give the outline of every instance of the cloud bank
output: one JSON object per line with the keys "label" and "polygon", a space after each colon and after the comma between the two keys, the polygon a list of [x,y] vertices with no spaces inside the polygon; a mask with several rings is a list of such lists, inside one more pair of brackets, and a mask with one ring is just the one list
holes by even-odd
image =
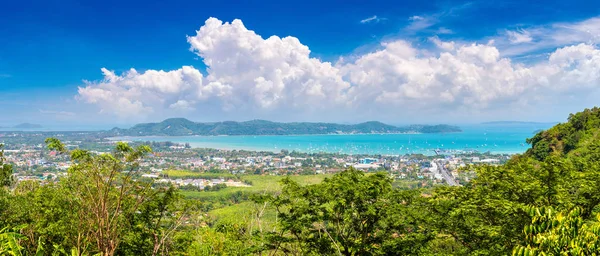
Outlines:
{"label": "cloud bank", "polygon": [[[77,98],[81,101],[98,106],[100,112],[122,118],[147,118],[187,114],[220,116],[229,119],[248,119],[272,116],[288,118],[315,117],[348,120],[350,115],[362,119],[394,120],[414,117],[415,113],[440,116],[456,113],[466,117],[475,113],[526,109],[530,106],[552,102],[565,95],[588,95],[600,91],[600,50],[590,41],[578,41],[555,38],[552,44],[562,40],[568,44],[554,48],[546,59],[527,65],[515,62],[506,56],[502,43],[452,42],[433,37],[429,39],[435,50],[416,47],[409,41],[398,39],[381,43],[379,48],[349,61],[327,62],[311,57],[310,49],[297,38],[272,36],[266,39],[245,27],[241,20],[223,22],[215,18],[209,18],[196,34],[187,38],[191,51],[202,59],[207,68],[205,74],[190,65],[169,71],[153,70],[139,72],[134,69],[119,74],[103,68],[104,79],[100,81],[87,81],[79,89]],[[506,32],[506,45],[539,45],[539,33],[528,30]],[[584,27],[589,31],[600,28],[596,20],[569,25],[573,27]],[[422,20],[414,16],[416,22]]]}

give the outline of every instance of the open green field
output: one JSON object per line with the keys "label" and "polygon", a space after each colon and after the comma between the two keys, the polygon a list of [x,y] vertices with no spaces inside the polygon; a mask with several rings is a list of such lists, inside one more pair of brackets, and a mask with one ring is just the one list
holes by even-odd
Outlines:
{"label": "open green field", "polygon": [[[249,229],[264,228],[262,229],[272,230],[276,225],[276,212],[275,208],[269,205],[257,204],[250,201],[246,201],[241,203],[220,208],[212,210],[208,214],[211,219],[216,223],[223,225],[243,225]],[[259,212],[263,214],[258,218]]]}
{"label": "open green field", "polygon": [[[207,192],[203,191],[198,192],[196,191],[181,191],[186,197],[191,199],[210,200],[222,197],[229,197],[230,195],[239,191],[247,193],[262,193],[266,192],[269,193],[281,191],[281,186],[280,181],[286,177],[288,177],[302,185],[315,184],[321,182],[324,178],[333,176],[328,174],[324,174],[320,175],[308,175],[286,176],[260,175],[244,175],[238,176],[240,180],[249,182],[253,185],[249,187],[228,187],[218,191],[211,191]],[[200,173],[181,171],[174,171],[180,176],[196,174],[200,175]],[[212,178],[224,177],[216,175]],[[197,176],[198,178],[202,178],[201,176]],[[175,176],[169,176],[172,178]]]}
{"label": "open green field", "polygon": [[170,178],[175,179],[180,178],[184,179],[191,178],[201,178],[205,179],[222,178],[235,178],[236,176],[232,174],[228,173],[205,173],[182,170],[166,170],[162,172],[162,174],[167,176]]}
{"label": "open green field", "polygon": [[[209,211],[209,216],[215,221],[222,224],[229,223],[243,224],[252,226],[259,225],[256,221],[256,212],[261,210],[262,206],[254,203],[246,199],[250,194],[265,193],[275,193],[281,190],[281,186],[280,181],[285,178],[288,177],[302,185],[315,184],[332,175],[326,174],[321,175],[306,175],[284,176],[262,175],[246,175],[236,176],[241,180],[253,184],[249,187],[229,187],[216,191],[181,191],[184,196],[191,200],[199,200],[204,203],[213,203],[215,207]],[[275,218],[275,210],[268,207],[264,211],[260,226],[264,228],[272,228]],[[192,172],[177,171],[176,174],[187,177]],[[240,201],[232,204],[223,202],[231,202],[235,198]]]}
{"label": "open green field", "polygon": [[241,179],[249,181],[252,183],[252,189],[259,192],[265,191],[272,192],[280,191],[281,187],[280,181],[285,178],[288,177],[294,181],[298,182],[301,185],[306,185],[320,183],[324,179],[333,175],[327,174],[322,174],[320,175],[298,175],[284,176],[262,175],[249,175],[241,176]]}

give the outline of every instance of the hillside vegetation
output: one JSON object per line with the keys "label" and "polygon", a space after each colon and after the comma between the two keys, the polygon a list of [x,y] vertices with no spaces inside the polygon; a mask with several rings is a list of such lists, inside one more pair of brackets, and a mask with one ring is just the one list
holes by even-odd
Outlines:
{"label": "hillside vegetation", "polygon": [[600,109],[597,107],[569,115],[568,122],[559,124],[545,131],[541,131],[527,141],[533,147],[525,153],[526,156],[534,157],[539,160],[543,160],[552,155],[565,156],[574,154],[579,155],[586,152],[593,143],[599,140],[600,132]]}

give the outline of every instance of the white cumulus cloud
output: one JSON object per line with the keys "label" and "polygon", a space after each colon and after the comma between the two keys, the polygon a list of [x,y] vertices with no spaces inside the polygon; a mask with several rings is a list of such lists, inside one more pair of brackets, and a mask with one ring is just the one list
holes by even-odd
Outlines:
{"label": "white cumulus cloud", "polygon": [[[532,105],[551,102],[565,95],[589,95],[600,92],[600,50],[592,44],[585,42],[554,48],[547,59],[527,65],[509,59],[493,40],[486,44],[465,42],[443,41],[437,37],[428,38],[436,47],[435,52],[418,47],[405,40],[392,40],[382,43],[379,49],[334,64],[311,57],[311,50],[297,38],[272,36],[265,38],[246,28],[241,20],[223,22],[215,18],[209,18],[196,34],[186,37],[191,51],[199,56],[207,67],[205,75],[190,65],[171,71],[148,70],[141,73],[133,69],[120,74],[103,68],[104,80],[89,82],[79,88],[78,98],[82,101],[97,105],[102,113],[113,114],[122,117],[164,115],[186,111],[190,113],[210,113],[225,118],[250,119],[265,116],[281,119],[303,116],[322,118],[395,120],[422,114],[440,117],[453,112],[467,117],[477,112],[521,111]],[[525,29],[515,34],[515,43],[534,42],[524,37]],[[421,17],[412,17],[415,22],[427,20]],[[536,35],[528,29],[528,36]]]}
{"label": "white cumulus cloud", "polygon": [[443,52],[435,57],[419,57],[419,51],[406,42],[400,41],[391,44],[386,44],[384,49],[363,56],[354,63],[345,67],[345,71],[349,74],[350,82],[356,85],[355,90],[356,95],[361,98],[360,102],[374,102],[382,107],[389,106],[399,106],[406,109],[444,109],[449,110],[462,107],[473,108],[484,108],[495,101],[506,100],[521,93],[526,89],[527,80],[531,78],[525,68],[513,66],[508,59],[499,59],[499,53],[493,46],[473,44],[461,46],[455,53]]}
{"label": "white cumulus cloud", "polygon": [[193,52],[200,56],[208,67],[207,81],[231,87],[232,92],[226,103],[237,108],[272,109],[289,108],[322,108],[344,101],[341,92],[350,86],[341,76],[338,69],[328,62],[323,62],[318,59],[310,57],[310,49],[296,38],[290,36],[282,38],[274,36],[265,39],[245,27],[241,20],[235,20],[228,24],[214,18],[209,18],[195,36],[189,36],[188,41]]}
{"label": "white cumulus cloud", "polygon": [[190,98],[194,99],[202,96],[206,97],[207,92],[212,96],[218,97],[226,89],[222,88],[214,89],[209,85],[203,87],[203,75],[196,69],[190,66],[185,66],[177,70],[170,71],[154,70],[150,70],[140,73],[136,69],[132,69],[120,75],[103,67],[104,80],[93,82],[86,81],[86,85],[78,88],[78,99],[88,103],[97,104],[100,108],[100,112],[104,113],[108,112],[113,113],[121,117],[144,116],[177,103],[178,102]]}

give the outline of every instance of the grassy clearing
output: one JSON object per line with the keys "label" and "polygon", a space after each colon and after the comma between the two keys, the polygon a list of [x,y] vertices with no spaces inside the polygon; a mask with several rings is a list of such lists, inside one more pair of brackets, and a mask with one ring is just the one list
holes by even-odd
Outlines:
{"label": "grassy clearing", "polygon": [[[277,217],[275,208],[268,205],[259,205],[249,201],[238,204],[217,209],[210,211],[209,215],[216,225],[239,226],[244,226],[251,234],[252,230],[275,231]],[[259,219],[257,212],[263,212]]]}
{"label": "grassy clearing", "polygon": [[203,173],[191,171],[183,170],[166,170],[161,173],[173,179],[181,178],[183,179],[192,178],[196,178],[200,179],[201,178],[205,179],[222,178],[235,178],[236,176],[232,174],[226,173]]}
{"label": "grassy clearing", "polygon": [[301,185],[304,185],[320,183],[323,179],[327,177],[331,177],[331,175],[323,174],[325,175],[304,175],[290,176],[254,175],[246,175],[239,177],[243,180],[250,181],[252,184],[251,190],[252,189],[257,192],[264,192],[262,191],[271,192],[276,192],[281,190],[281,186],[280,181],[286,177],[288,177],[293,180],[297,182]]}
{"label": "grassy clearing", "polygon": [[[331,177],[331,175],[312,175],[290,176],[254,175],[243,175],[238,177],[243,181],[247,181],[253,184],[249,187],[228,187],[218,191],[211,191],[207,192],[203,191],[198,192],[196,191],[182,191],[182,194],[191,199],[208,200],[217,199],[223,197],[227,197],[239,191],[247,193],[271,193],[281,191],[281,186],[280,182],[283,178],[288,177],[302,185],[315,184],[320,182],[327,177]],[[183,173],[183,171],[176,171],[179,173]]]}
{"label": "grassy clearing", "polygon": [[[288,177],[302,185],[315,184],[320,182],[327,177],[331,177],[331,175],[312,175],[292,176],[250,175],[243,175],[238,178],[244,181],[252,183],[252,187],[228,187],[218,191],[201,192],[191,191],[182,191],[182,194],[189,199],[207,202],[213,202],[226,201],[242,193],[246,195],[258,193],[275,193],[281,190],[281,186],[280,181],[286,177]],[[218,223],[225,224],[238,224],[249,225],[248,229],[260,228],[272,229],[275,221],[275,210],[268,207],[264,212],[261,222],[257,222],[255,213],[262,207],[250,201],[243,201],[239,203],[216,208],[212,210],[208,213],[210,217]]]}

